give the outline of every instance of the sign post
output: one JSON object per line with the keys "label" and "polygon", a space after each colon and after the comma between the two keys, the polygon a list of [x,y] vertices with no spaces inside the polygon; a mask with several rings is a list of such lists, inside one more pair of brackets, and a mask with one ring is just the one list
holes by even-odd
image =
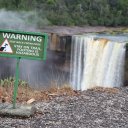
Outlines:
{"label": "sign post", "polygon": [[18,86],[19,76],[19,68],[20,58],[21,57],[17,58],[16,69],[15,80],[13,94],[13,108],[16,108],[16,99],[18,90]]}
{"label": "sign post", "polygon": [[16,108],[16,100],[18,88],[19,74],[19,67],[20,59],[24,58],[25,59],[43,60],[47,59],[46,58],[47,41],[48,37],[47,34],[38,33],[26,32],[17,31],[5,30],[0,30],[0,56],[7,57],[12,57],[17,59],[16,68],[15,81],[14,85],[13,98],[13,108]]}

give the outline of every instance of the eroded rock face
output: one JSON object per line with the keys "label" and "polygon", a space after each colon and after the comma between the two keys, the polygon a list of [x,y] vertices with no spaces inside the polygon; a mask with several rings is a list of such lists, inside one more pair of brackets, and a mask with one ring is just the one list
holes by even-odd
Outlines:
{"label": "eroded rock face", "polygon": [[62,35],[54,34],[52,33],[50,37],[49,45],[48,47],[49,53],[53,52],[55,56],[52,57],[54,58],[52,58],[54,62],[58,67],[58,69],[62,70],[63,71],[68,72],[70,71],[69,67],[70,69],[70,62],[71,48],[72,36],[66,35]]}
{"label": "eroded rock face", "polygon": [[126,47],[126,51],[125,60],[125,73],[124,82],[124,86],[128,86],[128,47]]}

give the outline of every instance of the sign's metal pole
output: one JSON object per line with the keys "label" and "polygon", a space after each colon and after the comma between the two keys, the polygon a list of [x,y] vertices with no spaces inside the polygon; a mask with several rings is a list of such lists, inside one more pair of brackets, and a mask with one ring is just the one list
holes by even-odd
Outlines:
{"label": "sign's metal pole", "polygon": [[18,85],[19,81],[18,83],[19,79],[19,67],[20,59],[22,58],[18,57],[17,59],[16,68],[15,81],[14,85],[13,98],[13,107],[15,110],[16,106],[16,100],[18,88]]}

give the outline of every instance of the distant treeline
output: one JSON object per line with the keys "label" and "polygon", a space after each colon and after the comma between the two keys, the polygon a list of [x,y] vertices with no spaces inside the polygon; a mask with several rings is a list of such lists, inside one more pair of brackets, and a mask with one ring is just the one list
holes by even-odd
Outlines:
{"label": "distant treeline", "polygon": [[[19,11],[23,10],[27,11],[31,11],[31,10],[37,13],[42,19],[45,18],[48,20],[51,25],[64,25],[71,26],[76,25],[80,26],[87,25],[98,26],[96,25],[105,26],[128,26],[128,0],[0,0],[0,8],[4,8],[8,10],[12,10]],[[41,21],[40,24],[41,26]]]}

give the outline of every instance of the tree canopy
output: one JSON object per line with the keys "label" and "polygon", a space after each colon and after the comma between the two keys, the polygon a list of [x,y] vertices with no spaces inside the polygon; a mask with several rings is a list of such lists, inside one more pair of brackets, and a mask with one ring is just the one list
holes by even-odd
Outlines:
{"label": "tree canopy", "polygon": [[19,11],[23,10],[28,11],[35,11],[43,18],[47,18],[49,22],[53,25],[62,25],[71,26],[76,25],[81,26],[86,25],[90,25],[94,26],[98,25],[103,26],[127,26],[128,24],[128,0],[8,0],[0,0],[0,8],[4,8],[8,10],[12,10]]}

